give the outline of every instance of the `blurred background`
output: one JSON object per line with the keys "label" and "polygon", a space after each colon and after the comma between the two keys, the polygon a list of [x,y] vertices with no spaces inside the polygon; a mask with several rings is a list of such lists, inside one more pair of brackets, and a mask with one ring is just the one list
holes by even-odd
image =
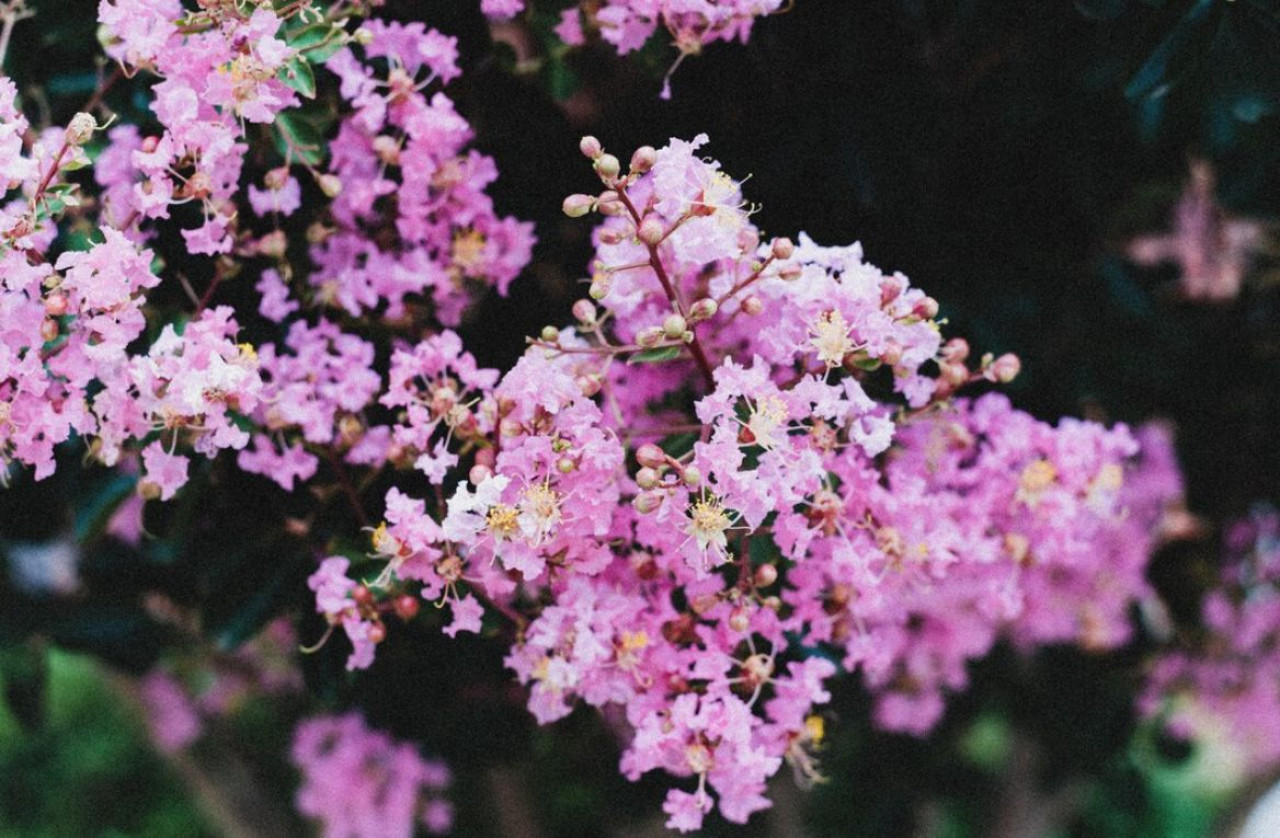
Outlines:
{"label": "blurred background", "polygon": [[[982,352],[1017,352],[1024,372],[1008,391],[1016,404],[1049,421],[1068,415],[1135,424],[1158,419],[1171,427],[1186,482],[1186,533],[1153,559],[1150,572],[1176,626],[1192,626],[1217,569],[1221,528],[1260,503],[1280,503],[1280,7],[1265,0],[893,0],[881,3],[800,0],[756,25],[749,44],[715,44],[676,69],[669,102],[657,96],[676,51],[661,39],[622,60],[605,44],[568,49],[550,33],[566,3],[535,0],[528,15],[491,27],[472,0],[389,0],[380,13],[458,35],[465,75],[447,88],[502,174],[492,191],[500,213],[535,221],[540,242],[533,263],[505,299],[486,299],[462,330],[483,365],[508,367],[542,324],[565,322],[587,271],[590,225],[562,217],[561,197],[593,187],[576,140],[590,132],[617,154],[706,131],[709,153],[739,179],[766,235],[806,233],[824,245],[861,241],[872,264],[904,273],[938,299],[951,330]],[[202,496],[198,483],[165,510],[148,510],[149,546],[133,551],[103,533],[108,518],[132,489],[105,474],[64,469],[40,485],[21,477],[0,498],[0,531],[9,572],[0,583],[0,836],[309,834],[289,804],[297,778],[282,755],[304,701],[287,682],[267,698],[219,694],[217,719],[192,749],[164,748],[183,719],[148,734],[138,707],[166,707],[165,688],[140,678],[168,647],[167,670],[204,693],[239,676],[255,682],[321,629],[304,596],[311,559],[286,542],[261,544],[254,533],[277,530],[298,503],[254,482]],[[1243,776],[1227,745],[1182,742],[1139,720],[1132,705],[1154,637],[1143,629],[1129,647],[1106,656],[1052,648],[1029,659],[1002,648],[974,668],[972,690],[953,699],[944,722],[926,740],[875,731],[862,689],[848,682],[834,700],[823,764],[828,781],[805,791],[779,776],[775,808],[744,829],[714,821],[707,835],[1046,836],[1193,836],[1223,834],[1270,778]],[[455,768],[456,835],[660,835],[660,782],[629,784],[617,774],[617,746],[596,716],[582,711],[546,730],[535,728],[503,669],[498,647],[410,626],[391,639],[366,677],[348,683],[333,647],[302,660],[307,689],[336,708],[361,707],[372,724],[423,743]],[[96,24],[85,2],[32,0],[36,18],[18,24],[6,66],[37,119],[65,123],[98,81]],[[142,80],[116,86],[108,101],[121,112],[144,107]],[[333,531],[359,531],[335,506]],[[91,546],[75,556],[66,536]],[[237,480],[230,469],[201,479]]]}

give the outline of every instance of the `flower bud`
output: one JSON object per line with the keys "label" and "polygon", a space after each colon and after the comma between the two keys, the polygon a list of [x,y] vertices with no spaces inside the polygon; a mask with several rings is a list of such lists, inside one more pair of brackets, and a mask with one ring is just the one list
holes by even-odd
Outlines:
{"label": "flower bud", "polygon": [[71,120],[65,132],[65,142],[72,147],[81,147],[90,140],[94,132],[98,127],[96,120],[91,114],[84,112],[78,112]]}
{"label": "flower bud", "polygon": [[575,384],[584,397],[589,398],[594,397],[602,388],[602,380],[600,376],[595,374],[582,375],[575,378]]}
{"label": "flower bud", "polygon": [[375,599],[373,592],[365,585],[362,584],[355,587],[352,592],[352,598],[359,607],[366,608],[372,605]]}
{"label": "flower bud", "polygon": [[52,317],[59,317],[66,313],[68,306],[68,299],[65,293],[61,291],[55,291],[47,296],[44,300],[44,307],[46,314]]}
{"label": "flower bud", "polygon": [[470,470],[468,476],[469,481],[474,485],[478,485],[493,474],[492,470],[488,465],[476,464]]}
{"label": "flower bud", "polygon": [[1020,372],[1021,366],[1020,359],[1015,354],[1007,353],[998,357],[992,364],[989,371],[995,381],[1006,384],[1012,382]]}
{"label": "flower bud", "polygon": [[287,167],[282,166],[269,170],[264,176],[264,186],[271,191],[277,191],[283,188],[287,182],[289,177],[289,171]]}
{"label": "flower bud", "polygon": [[521,424],[518,420],[511,418],[504,418],[499,424],[499,429],[502,436],[512,438],[520,436],[523,432],[523,428]]}
{"label": "flower bud", "polygon": [[540,333],[540,337],[544,342],[553,343],[558,343],[560,335],[559,329],[550,325],[548,325],[543,327]]}
{"label": "flower bud", "polygon": [[588,299],[580,299],[573,304],[572,311],[573,316],[580,322],[586,324],[593,324],[597,316],[597,309]]}
{"label": "flower bud", "polygon": [[664,335],[664,330],[660,327],[646,327],[638,332],[636,336],[636,343],[643,348],[651,348],[657,345],[662,339]]}
{"label": "flower bud", "polygon": [[418,614],[420,606],[420,602],[418,598],[409,594],[403,594],[395,598],[393,605],[396,615],[405,621],[410,621]]}
{"label": "flower bud", "polygon": [[968,382],[969,378],[969,369],[962,363],[944,361],[940,363],[941,377],[944,381],[953,387],[958,387]]}
{"label": "flower bud", "polygon": [[599,157],[604,153],[601,144],[597,138],[588,134],[580,139],[579,148],[584,156],[593,160]]}
{"label": "flower bud", "polygon": [[280,259],[284,257],[287,251],[287,238],[283,230],[275,230],[266,234],[259,239],[257,245],[258,254],[269,258]]}
{"label": "flower bud", "polygon": [[737,238],[737,244],[740,250],[748,254],[753,254],[758,250],[760,242],[758,232],[752,227],[747,227],[739,231]]}
{"label": "flower bud", "polygon": [[588,294],[591,299],[598,301],[602,300],[608,295],[610,288],[610,283],[608,275],[604,274],[598,274],[593,277],[588,290]]}
{"label": "flower bud", "polygon": [[630,165],[630,172],[633,174],[642,174],[647,172],[652,168],[656,161],[656,150],[651,146],[640,146],[635,150],[631,158]]}
{"label": "flower bud", "polygon": [[678,313],[673,313],[664,320],[662,328],[662,332],[667,338],[672,340],[681,339],[688,327],[686,319]]}
{"label": "flower bud", "polygon": [[788,238],[783,237],[772,240],[771,252],[774,258],[781,260],[789,260],[794,253],[795,248],[793,242]]}
{"label": "flower bud", "polygon": [[753,579],[755,586],[761,588],[769,587],[777,581],[778,575],[777,568],[771,564],[762,564],[756,568]]}
{"label": "flower bud", "polygon": [[779,270],[778,275],[783,281],[793,281],[799,278],[802,272],[801,266],[797,264],[786,264]]}
{"label": "flower bud", "polygon": [[317,183],[323,194],[327,197],[331,199],[338,197],[341,193],[343,189],[342,183],[338,176],[331,174],[323,174],[317,178]]}
{"label": "flower bud", "polygon": [[752,295],[743,300],[741,304],[741,309],[743,313],[749,316],[758,316],[764,311],[764,303],[759,297]]}
{"label": "flower bud", "polygon": [[728,625],[730,629],[738,633],[744,633],[748,631],[750,627],[750,610],[744,605],[740,605],[733,609],[728,620]]}
{"label": "flower bud", "polygon": [[641,514],[649,514],[655,511],[663,502],[663,498],[660,494],[652,493],[643,493],[636,496],[633,502],[633,507]]}
{"label": "flower bud", "polygon": [[369,29],[362,26],[355,31],[352,35],[352,40],[356,43],[362,46],[368,46],[374,42],[374,33]]}
{"label": "flower bud", "polygon": [[58,336],[60,331],[58,322],[51,317],[47,317],[42,320],[40,327],[40,334],[43,341],[48,342],[55,340]]}
{"label": "flower bud", "polygon": [[594,168],[605,183],[611,183],[619,176],[621,165],[617,157],[611,154],[601,154],[595,158]]}
{"label": "flower bud", "polygon": [[644,490],[648,490],[656,488],[659,484],[660,476],[656,468],[644,467],[637,472],[636,478],[636,482],[639,487]]}
{"label": "flower bud", "polygon": [[689,323],[697,323],[707,320],[714,316],[718,310],[718,305],[715,300],[708,298],[703,298],[694,302],[691,306],[689,312]]}
{"label": "flower bud", "polygon": [[400,156],[400,146],[394,137],[383,134],[375,137],[372,143],[372,149],[382,163],[389,165],[398,165]]}
{"label": "flower bud", "polygon": [[937,301],[931,297],[926,296],[915,304],[913,310],[913,314],[922,319],[931,320],[937,316],[939,308]]}
{"label": "flower bud", "polygon": [[896,275],[891,277],[884,277],[880,283],[880,289],[881,307],[887,306],[898,298],[904,289],[904,284],[902,278]]}
{"label": "flower bud", "polygon": [[567,196],[564,200],[562,205],[562,209],[565,215],[571,218],[576,218],[584,216],[592,210],[596,202],[595,198],[589,195],[578,193]]}
{"label": "flower bud", "polygon": [[482,465],[492,468],[496,463],[496,454],[494,449],[490,447],[485,447],[476,451],[474,458],[475,464]]}
{"label": "flower bud", "polygon": [[943,346],[941,352],[943,358],[952,362],[963,362],[969,357],[970,351],[969,344],[962,338],[956,338],[949,339]]}
{"label": "flower bud", "polygon": [[695,466],[690,465],[684,468],[681,474],[681,478],[686,485],[692,487],[698,486],[702,480],[702,472]]}
{"label": "flower bud", "polygon": [[643,466],[656,469],[666,464],[666,457],[665,453],[658,445],[651,443],[644,443],[636,450],[636,460]]}
{"label": "flower bud", "polygon": [[899,342],[893,339],[888,339],[882,352],[880,358],[883,363],[891,366],[895,366],[901,362],[903,355],[903,348]]}
{"label": "flower bud", "polygon": [[571,474],[576,468],[576,464],[573,459],[566,457],[562,457],[557,460],[556,467],[561,474]]}
{"label": "flower bud", "polygon": [[380,622],[371,624],[367,632],[367,637],[370,642],[376,645],[381,643],[386,640],[387,632],[385,625]]}
{"label": "flower bud", "polygon": [[598,228],[597,236],[601,244],[610,245],[615,245],[620,243],[630,237],[632,231],[629,226],[626,228],[615,227],[603,228]]}
{"label": "flower bud", "polygon": [[651,215],[646,217],[641,223],[637,231],[637,236],[641,242],[647,245],[653,246],[661,242],[666,233],[663,223],[657,218]]}
{"label": "flower bud", "polygon": [[761,601],[762,606],[772,611],[777,612],[782,608],[782,603],[779,597],[775,596],[770,596]]}

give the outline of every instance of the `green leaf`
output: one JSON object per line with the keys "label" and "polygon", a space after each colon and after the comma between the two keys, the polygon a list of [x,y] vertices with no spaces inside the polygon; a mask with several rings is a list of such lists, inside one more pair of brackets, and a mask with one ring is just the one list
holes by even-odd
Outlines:
{"label": "green leaf", "polygon": [[287,37],[287,41],[290,47],[300,51],[305,50],[323,43],[334,36],[335,30],[330,23],[316,23],[304,27]]}
{"label": "green leaf", "polygon": [[43,726],[46,715],[46,696],[48,680],[48,662],[44,650],[31,641],[22,645],[0,648],[0,681],[3,685],[4,700],[13,717],[27,730],[38,730]]}
{"label": "green leaf", "polygon": [[296,91],[305,98],[314,99],[316,94],[316,81],[310,65],[303,57],[299,56],[290,60],[278,71],[277,76],[283,83]]}
{"label": "green leaf", "polygon": [[295,158],[314,166],[319,165],[324,161],[326,149],[324,137],[320,129],[298,111],[286,111],[278,115],[274,127],[274,136],[278,150],[283,156]]}
{"label": "green leaf", "polygon": [[683,345],[673,345],[644,350],[636,353],[630,357],[627,364],[650,363],[655,363],[673,360],[680,357],[683,351]]}
{"label": "green leaf", "polygon": [[97,538],[104,532],[112,516],[124,500],[132,494],[137,482],[136,475],[116,474],[110,478],[97,484],[80,498],[75,506],[74,529],[75,540],[82,544]]}

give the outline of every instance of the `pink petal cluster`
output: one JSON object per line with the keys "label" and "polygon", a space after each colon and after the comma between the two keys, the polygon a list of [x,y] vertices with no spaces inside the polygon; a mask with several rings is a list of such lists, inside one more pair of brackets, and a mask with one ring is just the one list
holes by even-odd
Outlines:
{"label": "pink petal cluster", "polygon": [[1202,632],[1189,638],[1191,642],[1156,659],[1138,705],[1146,716],[1160,718],[1172,733],[1187,739],[1216,736],[1224,730],[1233,748],[1243,755],[1247,772],[1257,774],[1271,769],[1280,759],[1280,733],[1275,722],[1280,715],[1280,514],[1265,506],[1227,530],[1219,584],[1206,595],[1202,605]]}
{"label": "pink petal cluster", "polygon": [[437,80],[446,83],[458,75],[455,40],[419,25],[372,21],[365,25],[372,37],[362,59],[349,47],[330,57],[326,66],[340,78],[342,96],[353,105],[332,143],[331,179],[341,187],[331,207],[337,227],[311,250],[318,269],[309,279],[319,301],[356,315],[384,307],[387,318],[403,318],[407,297],[431,299],[438,321],[454,325],[477,290],[494,285],[501,294],[529,260],[534,239],[531,224],[497,216],[485,189],[498,175],[492,158],[466,148],[472,137],[472,129],[443,92],[427,96],[423,91]]}
{"label": "pink petal cluster", "polygon": [[419,824],[431,834],[446,834],[453,824],[453,810],[445,796],[452,779],[445,763],[423,757],[413,745],[397,741],[385,733],[369,728],[359,714],[351,713],[340,716],[319,716],[302,721],[295,730],[291,758],[303,776],[297,796],[297,808],[301,813],[320,822],[320,834],[328,838],[411,838]]}
{"label": "pink petal cluster", "polygon": [[447,632],[480,631],[485,612],[515,620],[521,629],[506,662],[529,689],[529,709],[541,723],[563,718],[579,700],[624,718],[622,772],[632,779],[658,768],[678,779],[665,804],[671,828],[694,831],[713,807],[734,823],[769,805],[765,783],[787,761],[805,778],[816,778],[827,678],[859,670],[877,697],[882,726],[923,734],[942,716],[945,693],[966,686],[966,666],[1004,636],[1023,647],[1065,641],[1103,650],[1128,639],[1128,609],[1149,591],[1142,574],[1159,516],[1180,490],[1175,481],[1143,478],[1138,444],[1128,430],[1068,419],[1053,427],[1017,410],[1001,395],[953,399],[956,389],[977,381],[1005,382],[1018,372],[1016,358],[983,356],[972,369],[966,343],[940,337],[936,303],[900,274],[886,274],[864,262],[860,248],[761,240],[736,182],[698,152],[706,137],[636,152],[629,175],[589,137],[582,142],[606,188],[599,196],[570,196],[564,207],[572,215],[601,211],[589,298],[574,305],[575,329],[547,328],[506,375],[479,370],[451,332],[395,353],[385,406],[402,408],[397,444],[436,485],[470,452],[469,479],[432,503],[392,491],[372,544],[387,570],[366,587],[345,578],[346,559],[330,558],[312,581],[320,611],[353,636],[352,668],[368,665],[376,608],[355,603],[408,580],[422,583],[422,597],[452,607]]}

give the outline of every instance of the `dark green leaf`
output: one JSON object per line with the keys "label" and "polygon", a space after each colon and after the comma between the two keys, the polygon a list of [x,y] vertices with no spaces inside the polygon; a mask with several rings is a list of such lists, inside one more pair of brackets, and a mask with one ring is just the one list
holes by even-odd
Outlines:
{"label": "dark green leaf", "polygon": [[0,681],[3,685],[4,701],[14,717],[26,730],[37,730],[43,726],[46,715],[46,697],[48,678],[48,666],[45,651],[32,640],[22,645],[0,648]]}
{"label": "dark green leaf", "polygon": [[305,98],[312,99],[316,97],[316,84],[314,74],[309,63],[303,58],[299,56],[290,60],[279,71],[277,75],[283,83],[296,91]]}
{"label": "dark green leaf", "polygon": [[108,479],[97,483],[82,497],[75,508],[74,527],[74,535],[77,542],[83,544],[99,537],[120,505],[133,491],[137,481],[135,476],[118,472]]}
{"label": "dark green leaf", "polygon": [[682,356],[683,347],[679,345],[673,345],[644,350],[632,355],[628,361],[629,364],[665,362]]}
{"label": "dark green leaf", "polygon": [[274,136],[279,152],[287,158],[298,159],[312,165],[320,165],[324,160],[326,151],[323,133],[317,126],[298,111],[287,111],[279,114],[275,123]]}

